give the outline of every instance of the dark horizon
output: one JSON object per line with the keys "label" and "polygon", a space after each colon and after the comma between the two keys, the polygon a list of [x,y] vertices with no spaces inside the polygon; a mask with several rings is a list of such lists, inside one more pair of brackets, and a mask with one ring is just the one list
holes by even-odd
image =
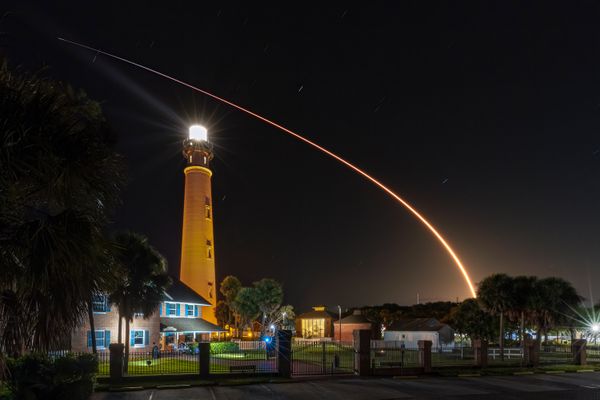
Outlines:
{"label": "dark horizon", "polygon": [[439,2],[370,3],[361,8],[341,6],[253,8],[249,5],[228,6],[204,5],[82,4],[70,1],[60,6],[10,1],[0,27],[4,33],[2,52],[11,64],[31,71],[48,64],[47,76],[67,81],[102,103],[105,114],[119,138],[118,150],[126,157],[130,179],[113,227],[142,232],[167,259],[174,274],[179,268],[183,189],[181,145],[190,123],[206,124],[215,147],[213,190],[217,278],[235,274],[246,284],[268,276],[283,282],[287,300],[301,312],[316,304],[352,306],[387,303],[414,304],[418,292],[422,301],[465,299],[470,294],[457,267],[435,238],[398,204],[361,177],[275,129],[212,100],[140,70],[59,42],[57,36],[84,42],[155,68],[243,105],[297,131],[365,169],[408,200],[440,230],[463,261],[475,283],[496,271],[516,275],[560,276],[572,282],[583,297],[590,298],[589,287],[598,297],[600,221],[600,32],[596,24],[600,6],[591,2],[572,4],[459,4]]}

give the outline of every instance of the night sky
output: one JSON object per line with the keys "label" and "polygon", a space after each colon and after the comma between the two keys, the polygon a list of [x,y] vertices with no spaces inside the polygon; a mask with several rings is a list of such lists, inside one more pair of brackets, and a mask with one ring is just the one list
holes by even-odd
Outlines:
{"label": "night sky", "polygon": [[59,35],[132,59],[230,99],[299,132],[362,167],[405,197],[440,229],[462,259],[475,282],[494,272],[565,277],[588,299],[590,286],[600,296],[600,3],[588,1],[564,2],[361,2],[362,6],[298,2],[275,6],[205,2],[101,2],[61,1],[62,6],[10,0],[0,24],[2,50],[11,65],[33,70],[48,64],[48,76],[70,82],[101,102],[106,115],[119,138],[118,150],[126,157],[130,180],[112,228],[142,231],[167,258],[174,274],[179,268],[183,187],[181,143],[193,121],[206,125],[215,150],[213,185],[217,278],[234,273],[246,284],[267,276],[283,282],[287,301],[302,311],[315,304],[354,306],[387,302],[414,304],[418,292],[422,301],[453,300],[469,297],[468,289],[450,257],[428,231],[390,197],[343,166],[277,130],[213,100],[141,70],[57,41]]}

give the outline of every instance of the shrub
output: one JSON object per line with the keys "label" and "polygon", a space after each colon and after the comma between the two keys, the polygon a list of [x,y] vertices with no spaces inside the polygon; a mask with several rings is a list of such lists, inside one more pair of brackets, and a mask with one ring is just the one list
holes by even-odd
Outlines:
{"label": "shrub", "polygon": [[29,399],[33,400],[40,399],[58,399],[81,400],[88,399],[92,393],[98,366],[98,362],[95,356],[91,354],[81,355],[77,357],[71,355],[52,359],[47,356],[38,354],[30,354],[14,360],[9,360],[8,364],[9,374],[8,386],[14,397],[18,399]]}
{"label": "shrub", "polygon": [[221,353],[236,352],[240,350],[239,348],[239,344],[235,342],[211,342],[210,345],[211,353]]}

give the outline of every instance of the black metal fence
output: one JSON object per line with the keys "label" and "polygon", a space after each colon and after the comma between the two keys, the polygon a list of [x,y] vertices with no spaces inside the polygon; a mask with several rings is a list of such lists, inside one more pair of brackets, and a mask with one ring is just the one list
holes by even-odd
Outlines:
{"label": "black metal fence", "polygon": [[150,352],[130,352],[126,366],[125,373],[129,375],[154,375],[177,374],[199,374],[199,355],[192,352],[174,351],[161,351],[156,353]]}
{"label": "black metal fence", "polygon": [[339,374],[350,374],[354,372],[354,349],[352,343],[348,343],[332,341],[297,341],[292,344],[291,358],[292,370],[292,375],[316,375]]}
{"label": "black metal fence", "polygon": [[571,345],[542,345],[539,351],[539,360],[540,364],[569,364],[573,362],[574,358]]}
{"label": "black metal fence", "polygon": [[420,349],[416,348],[376,348],[371,350],[371,367],[376,369],[381,368],[414,368],[420,366]]}
{"label": "black metal fence", "polygon": [[276,343],[258,342],[245,342],[241,345],[233,342],[228,346],[215,346],[211,347],[210,356],[210,374],[229,374],[278,373],[278,359]]}
{"label": "black metal fence", "polygon": [[587,359],[588,363],[600,363],[600,346],[595,344],[591,344],[593,345],[587,345],[586,347]]}

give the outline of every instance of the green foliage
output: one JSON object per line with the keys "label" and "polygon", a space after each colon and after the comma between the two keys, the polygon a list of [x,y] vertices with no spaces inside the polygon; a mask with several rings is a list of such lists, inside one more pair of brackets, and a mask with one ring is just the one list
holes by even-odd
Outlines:
{"label": "green foliage", "polygon": [[270,278],[266,278],[253,283],[255,300],[258,309],[264,314],[269,315],[279,308],[283,300],[283,290],[280,283]]}
{"label": "green foliage", "polygon": [[[145,320],[157,311],[160,303],[162,302],[165,290],[170,286],[171,280],[167,272],[167,263],[163,256],[149,244],[146,237],[131,232],[116,234],[115,241],[115,259],[118,267],[115,271],[118,282],[109,296],[111,302],[117,305],[119,313],[119,318],[124,318],[126,322],[125,337],[125,355],[129,354],[129,324],[133,319],[135,313],[143,313]],[[124,368],[127,369],[127,360]]]}
{"label": "green foliage", "polygon": [[222,300],[218,300],[215,309],[215,314],[217,319],[219,323],[223,326],[227,324],[232,325],[234,324],[234,320],[233,316],[232,311],[226,301]]}
{"label": "green foliage", "polygon": [[234,303],[234,307],[239,316],[242,326],[248,326],[255,319],[259,316],[260,310],[257,304],[256,297],[256,292],[255,288],[251,287],[244,287],[239,291]]}
{"label": "green foliage", "polygon": [[467,299],[451,310],[448,320],[448,323],[454,328],[457,333],[468,335],[471,339],[485,339],[490,340],[494,334],[493,320],[490,314],[484,311],[476,299]]}
{"label": "green foliage", "polygon": [[239,344],[235,342],[212,342],[211,341],[210,346],[211,353],[217,353],[215,354],[232,352],[236,352],[240,351]]}
{"label": "green foliage", "polygon": [[38,354],[31,354],[15,359],[11,359],[8,364],[10,378],[8,382],[9,390],[16,399],[69,399],[74,400],[87,399],[92,395],[95,376],[98,370],[98,360],[92,355],[84,355],[77,357],[72,356],[60,357],[53,360],[46,356]]}
{"label": "green foliage", "polygon": [[119,194],[124,182],[122,160],[114,151],[115,140],[97,103],[65,84],[36,76],[13,72],[4,64],[0,69],[0,189],[0,346],[0,352],[16,357],[29,349],[43,351],[62,345],[61,341],[80,323],[87,310],[87,303],[93,294],[111,283],[110,269],[105,266],[106,249],[102,232],[119,199]]}
{"label": "green foliage", "polygon": [[220,290],[221,294],[225,297],[225,301],[229,307],[234,302],[239,292],[242,287],[240,280],[236,277],[231,275],[224,278],[220,286]]}

